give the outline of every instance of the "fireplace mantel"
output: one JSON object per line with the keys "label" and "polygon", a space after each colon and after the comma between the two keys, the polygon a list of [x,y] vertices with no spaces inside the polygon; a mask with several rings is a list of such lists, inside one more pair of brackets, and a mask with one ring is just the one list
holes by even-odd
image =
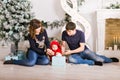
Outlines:
{"label": "fireplace mantel", "polygon": [[97,42],[96,51],[100,52],[98,51],[102,52],[100,51],[105,51],[105,20],[109,18],[119,18],[120,20],[120,9],[101,9],[97,10],[97,27],[98,31],[97,29],[98,32],[97,36],[98,34],[97,40]]}

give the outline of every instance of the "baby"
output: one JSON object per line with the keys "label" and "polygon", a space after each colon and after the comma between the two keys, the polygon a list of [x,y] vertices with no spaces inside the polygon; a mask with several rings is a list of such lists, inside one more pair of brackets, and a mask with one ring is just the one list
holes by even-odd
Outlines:
{"label": "baby", "polygon": [[49,56],[50,58],[51,61],[53,56],[58,56],[56,55],[61,56],[62,54],[61,47],[60,43],[56,40],[52,40],[54,41],[51,41],[50,45],[50,49],[54,52],[54,55]]}

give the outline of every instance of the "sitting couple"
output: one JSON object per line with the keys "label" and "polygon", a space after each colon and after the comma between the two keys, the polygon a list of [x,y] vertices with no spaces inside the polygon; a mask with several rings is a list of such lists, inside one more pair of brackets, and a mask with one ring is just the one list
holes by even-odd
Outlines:
{"label": "sitting couple", "polygon": [[[80,64],[97,65],[102,66],[103,64],[104,63],[119,62],[119,59],[115,58],[116,57],[109,58],[105,56],[96,54],[96,53],[92,51],[86,46],[85,45],[85,37],[83,32],[79,30],[76,29],[76,27],[75,23],[71,22],[68,22],[66,26],[66,31],[65,29],[62,33],[62,43],[61,48],[62,46],[62,51],[58,50],[59,53],[62,53],[62,55],[68,55],[68,63],[79,64]],[[23,60],[13,60],[5,61],[4,64],[14,64],[28,66],[34,66],[35,64],[40,65],[46,65],[50,64],[50,59],[48,58],[48,54],[50,57],[55,55],[54,53],[55,51],[50,48],[50,45],[47,33],[45,29],[43,28],[42,24],[39,20],[35,19],[34,19],[30,21],[29,32],[28,39],[30,44],[30,48],[28,50],[27,54],[27,58]],[[70,49],[71,50],[65,50],[65,46],[67,43]],[[53,42],[57,44],[59,43]]]}

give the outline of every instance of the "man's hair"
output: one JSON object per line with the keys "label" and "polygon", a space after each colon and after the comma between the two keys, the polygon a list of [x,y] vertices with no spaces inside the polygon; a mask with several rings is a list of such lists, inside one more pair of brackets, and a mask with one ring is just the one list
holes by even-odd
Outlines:
{"label": "man's hair", "polygon": [[76,28],[76,24],[73,22],[68,22],[66,26],[66,30],[74,30]]}

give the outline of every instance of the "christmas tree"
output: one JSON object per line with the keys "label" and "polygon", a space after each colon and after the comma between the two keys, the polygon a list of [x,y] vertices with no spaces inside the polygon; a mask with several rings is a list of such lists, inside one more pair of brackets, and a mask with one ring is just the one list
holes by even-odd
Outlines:
{"label": "christmas tree", "polygon": [[5,40],[9,40],[15,42],[16,46],[17,44],[20,40],[25,40],[25,39],[28,34],[28,24],[30,20],[34,17],[32,11],[31,13],[31,8],[32,8],[31,4],[29,0],[0,0],[0,38],[4,39]]}

